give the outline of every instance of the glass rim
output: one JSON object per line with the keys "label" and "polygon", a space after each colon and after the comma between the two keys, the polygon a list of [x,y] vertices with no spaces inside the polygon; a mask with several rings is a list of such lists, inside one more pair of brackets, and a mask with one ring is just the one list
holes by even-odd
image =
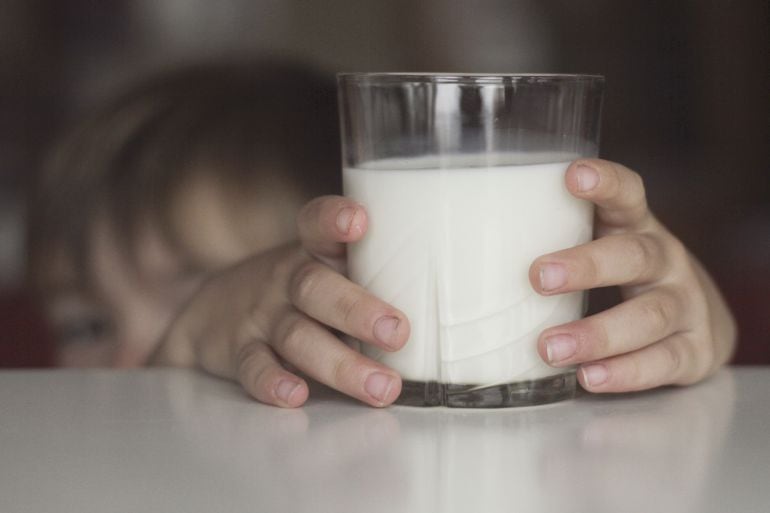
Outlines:
{"label": "glass rim", "polygon": [[437,83],[460,84],[467,83],[476,84],[480,83],[499,84],[510,82],[567,83],[590,82],[603,83],[605,79],[604,75],[594,74],[526,73],[454,73],[432,72],[342,72],[335,74],[339,83],[361,83],[378,84],[401,83]]}

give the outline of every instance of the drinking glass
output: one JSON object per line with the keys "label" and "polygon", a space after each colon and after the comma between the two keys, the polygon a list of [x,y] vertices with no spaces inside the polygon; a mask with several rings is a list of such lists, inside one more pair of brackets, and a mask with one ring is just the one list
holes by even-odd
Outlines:
{"label": "drinking glass", "polygon": [[397,404],[461,407],[502,407],[541,404],[573,397],[576,389],[575,371],[548,366],[537,353],[537,339],[544,329],[580,318],[585,312],[585,293],[578,292],[545,297],[536,293],[529,281],[530,264],[540,255],[588,242],[592,238],[593,206],[568,194],[563,176],[571,160],[598,155],[603,77],[590,75],[347,73],[338,75],[345,194],[365,207],[370,221],[364,239],[348,247],[348,277],[407,315],[412,331],[404,348],[392,353],[361,343],[362,352],[401,373],[403,388]]}

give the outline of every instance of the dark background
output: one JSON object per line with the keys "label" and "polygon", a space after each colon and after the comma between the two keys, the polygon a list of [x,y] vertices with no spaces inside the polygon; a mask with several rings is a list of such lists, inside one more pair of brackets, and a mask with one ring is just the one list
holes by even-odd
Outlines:
{"label": "dark background", "polygon": [[235,55],[274,55],[301,59],[332,75],[336,71],[568,72],[604,74],[607,78],[601,156],[624,163],[644,175],[652,209],[691,248],[717,279],[740,322],[741,338],[736,363],[770,363],[770,180],[767,168],[770,161],[770,15],[767,1],[483,0],[324,1],[280,0],[114,0],[107,2],[79,0],[4,0],[0,5],[0,366],[37,366],[51,363],[44,328],[24,287],[24,201],[26,189],[47,144],[61,127],[139,75],[183,63]]}

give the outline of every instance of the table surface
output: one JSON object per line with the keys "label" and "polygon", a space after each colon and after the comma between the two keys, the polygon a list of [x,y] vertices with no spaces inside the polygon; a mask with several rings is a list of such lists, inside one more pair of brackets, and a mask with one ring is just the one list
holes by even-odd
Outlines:
{"label": "table surface", "polygon": [[14,371],[0,372],[0,502],[1,512],[270,512],[540,512],[770,512],[770,367],[728,368],[700,385],[618,396],[581,396],[575,400],[539,407],[487,411],[399,407],[375,410],[319,386],[304,409],[286,410],[262,405],[249,399],[236,385],[191,371],[169,369]]}

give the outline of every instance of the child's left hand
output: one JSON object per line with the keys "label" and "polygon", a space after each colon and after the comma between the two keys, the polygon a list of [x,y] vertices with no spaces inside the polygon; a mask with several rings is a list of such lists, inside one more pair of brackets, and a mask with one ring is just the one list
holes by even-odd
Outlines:
{"label": "child's left hand", "polygon": [[687,250],[648,210],[642,179],[638,174],[619,164],[596,159],[572,162],[566,173],[566,187],[575,196],[596,204],[595,241],[539,257],[531,266],[529,276],[534,289],[545,296],[615,285],[620,286],[623,302],[605,311],[589,317],[545,330],[539,337],[538,350],[544,360],[556,368],[579,365],[578,380],[584,388],[592,392],[622,392],[646,389],[669,384],[690,384],[705,378],[728,360],[735,346],[736,326],[727,306],[715,285],[700,264]]}

